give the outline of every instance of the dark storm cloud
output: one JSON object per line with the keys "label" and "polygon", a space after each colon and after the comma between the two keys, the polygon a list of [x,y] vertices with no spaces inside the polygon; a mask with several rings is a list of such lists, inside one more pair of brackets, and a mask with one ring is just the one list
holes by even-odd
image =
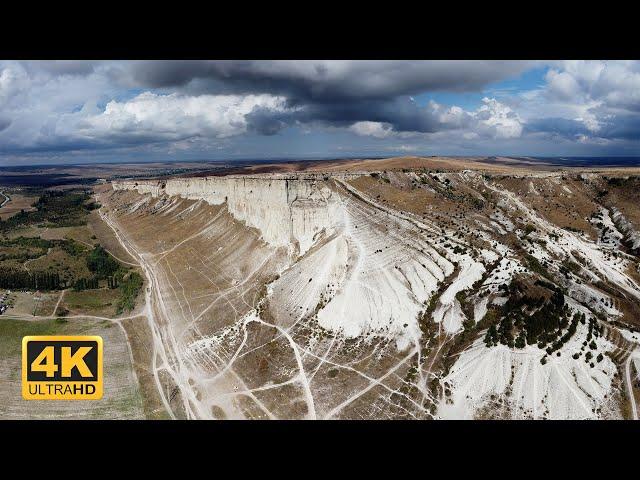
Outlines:
{"label": "dark storm cloud", "polygon": [[251,113],[247,114],[245,118],[247,122],[247,129],[260,134],[270,136],[276,134],[286,127],[288,123],[292,123],[293,119],[290,114],[275,113],[270,110],[262,108],[256,108]]}
{"label": "dark storm cloud", "polygon": [[[184,98],[195,98],[205,95],[233,94],[242,96],[267,94],[282,97],[287,109],[256,107],[245,114],[246,130],[268,136],[274,135],[290,125],[305,124],[345,128],[362,121],[385,123],[392,131],[430,133],[466,126],[468,115],[458,115],[455,124],[440,119],[441,112],[432,105],[421,106],[412,100],[411,95],[438,90],[456,92],[475,91],[490,83],[517,75],[531,66],[530,62],[476,61],[154,61],[120,62],[45,61],[21,63],[28,73],[40,83],[45,100],[53,98],[47,88],[63,89],[64,83],[57,83],[58,77],[71,76],[77,86],[80,78],[86,78],[87,89],[94,98],[101,89],[123,89],[133,92],[156,91],[160,94],[176,94]],[[95,131],[81,119],[73,127],[71,116],[47,118],[33,115],[37,122],[47,122],[35,135],[22,134],[19,141],[7,137],[4,147],[21,149],[28,144],[39,150],[43,142],[84,146],[84,141],[113,142],[114,146],[142,144],[158,141],[179,141],[194,135],[206,137],[210,134],[205,126],[201,132],[182,132],[184,123],[190,124],[191,114],[184,114],[180,108],[176,111],[175,135],[169,131],[171,126],[162,124],[156,136],[147,124],[121,110],[106,123],[117,124],[116,117],[131,128],[131,132]],[[40,90],[24,88],[25,96],[39,106],[35,93]],[[67,142],[65,135],[73,136],[74,128],[80,138]],[[71,100],[78,87],[63,94]],[[19,72],[20,65],[9,65],[12,71]],[[154,99],[155,104],[163,103],[161,99]],[[77,110],[78,102],[71,107]],[[82,95],[76,95],[81,102]]]}
{"label": "dark storm cloud", "polygon": [[636,115],[626,115],[622,116],[618,116],[606,123],[602,128],[602,132],[599,132],[603,137],[608,138],[630,140],[634,141],[636,140],[640,140],[640,117]]}
{"label": "dark storm cloud", "polygon": [[[432,133],[453,128],[466,128],[473,122],[468,114],[460,115],[455,123],[441,120],[438,112],[427,106],[418,106],[409,96],[436,91],[458,92],[477,91],[492,83],[514,77],[533,66],[537,62],[487,61],[228,61],[144,61],[123,63],[106,71],[122,80],[126,76],[131,85],[141,89],[155,89],[187,95],[217,94],[270,94],[284,97],[290,110],[286,112],[258,108],[246,117],[248,130],[265,135],[273,135],[290,125],[298,123],[343,127],[362,121],[386,123],[396,132],[411,132]],[[525,133],[547,133],[568,137],[592,134],[582,122],[565,118],[544,118],[531,121],[524,129]],[[591,64],[573,66],[571,72],[551,76],[551,91],[560,90],[566,95],[578,98],[584,83],[581,70],[589,73]],[[599,135],[608,138],[633,138],[637,124],[634,118],[625,115],[604,126]],[[638,95],[616,90],[618,75],[614,75],[607,81],[601,80],[598,84],[606,84],[607,88],[599,88],[619,104],[625,103],[627,108],[634,106]],[[78,62],[47,62],[41,67],[50,71],[71,72],[93,71],[93,64]],[[476,121],[487,120],[492,111],[477,112]],[[506,116],[517,118],[516,112],[512,112]]]}
{"label": "dark storm cloud", "polygon": [[55,76],[72,75],[88,75],[94,72],[95,70],[94,62],[87,61],[67,60],[53,60],[49,61],[37,61],[25,62],[25,66],[30,70],[34,71],[39,70],[43,71]]}
{"label": "dark storm cloud", "polygon": [[640,117],[633,115],[618,115],[603,122],[598,129],[591,130],[587,128],[583,122],[576,120],[560,118],[548,118],[529,120],[525,127],[525,133],[547,133],[562,136],[562,137],[571,138],[582,135],[613,140],[617,139],[624,140],[640,140]]}
{"label": "dark storm cloud", "polygon": [[483,61],[347,61],[343,62],[297,61],[278,62],[268,61],[146,61],[136,63],[131,67],[132,78],[142,86],[153,88],[180,88],[201,93],[263,93],[280,94],[299,102],[331,103],[336,100],[390,98],[430,91],[442,90],[459,92],[477,90],[490,83],[514,76],[531,66],[529,62]]}
{"label": "dark storm cloud", "polygon": [[[87,83],[110,88],[108,84],[133,91],[156,91],[189,96],[230,94],[241,95],[276,95],[285,98],[289,111],[285,112],[258,108],[246,117],[248,130],[265,135],[273,135],[290,125],[300,123],[339,127],[347,127],[355,122],[364,121],[388,123],[394,131],[431,133],[451,128],[450,124],[441,122],[432,108],[418,105],[410,99],[410,95],[439,90],[456,92],[475,91],[490,83],[517,75],[531,65],[527,62],[473,61],[468,62],[458,61],[143,61],[135,62],[40,61],[21,63],[29,75],[50,78],[53,86],[58,77],[71,76],[75,79],[86,77]],[[131,138],[142,142],[143,138],[132,132]]]}
{"label": "dark storm cloud", "polygon": [[[212,151],[220,147],[263,152],[257,145],[269,145],[273,152],[288,151],[294,142],[305,146],[333,134],[349,148],[377,148],[402,139],[406,151],[419,151],[421,141],[435,152],[440,148],[487,149],[497,152],[515,145],[552,153],[556,145],[615,149],[621,145],[628,150],[640,140],[640,62],[555,62],[550,64],[514,61],[0,61],[0,153],[28,154],[76,152],[80,155],[120,148],[123,152],[160,151]],[[273,137],[290,126],[301,126],[305,136],[296,128],[281,134],[282,140]]]}
{"label": "dark storm cloud", "polygon": [[542,133],[550,133],[560,135],[560,136],[571,137],[578,135],[585,135],[590,133],[589,131],[583,123],[575,120],[562,118],[541,118],[539,119],[533,119],[528,121],[524,128],[525,132]]}
{"label": "dark storm cloud", "polygon": [[463,114],[456,125],[440,120],[439,112],[429,105],[425,106],[419,106],[408,97],[401,97],[390,100],[381,100],[321,103],[312,103],[304,105],[289,105],[298,108],[285,112],[275,112],[267,110],[257,110],[246,116],[250,129],[270,136],[288,125],[295,123],[314,123],[338,127],[347,127],[357,122],[364,121],[388,123],[395,132],[409,132],[432,133],[456,127],[464,126],[470,122],[469,114]]}

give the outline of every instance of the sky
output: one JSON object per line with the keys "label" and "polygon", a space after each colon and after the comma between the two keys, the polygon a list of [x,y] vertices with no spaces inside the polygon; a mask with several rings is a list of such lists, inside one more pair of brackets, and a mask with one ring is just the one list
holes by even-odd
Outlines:
{"label": "sky", "polygon": [[609,156],[640,156],[640,61],[316,61],[161,61],[0,61],[0,166],[99,162],[262,159],[294,159],[414,155]]}

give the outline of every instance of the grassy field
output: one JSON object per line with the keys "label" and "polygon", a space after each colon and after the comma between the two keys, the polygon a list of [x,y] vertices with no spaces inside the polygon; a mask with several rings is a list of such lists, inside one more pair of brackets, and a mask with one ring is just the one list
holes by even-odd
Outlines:
{"label": "grassy field", "polygon": [[46,255],[30,261],[24,266],[30,271],[55,271],[60,273],[62,279],[67,282],[70,287],[77,278],[87,278],[92,275],[87,267],[85,259],[85,255],[73,255],[65,251],[62,248],[56,247],[50,250]]}
{"label": "grassy field", "polygon": [[[4,192],[10,197],[10,201],[0,208],[0,220],[5,220],[17,214],[22,210],[29,211],[33,211],[34,209],[31,205],[38,200],[38,197],[9,192]],[[4,197],[0,196],[0,203],[4,201]]]}
{"label": "grassy field", "polygon": [[152,335],[146,318],[142,317],[137,317],[121,321],[127,333],[134,360],[134,365],[142,394],[144,414],[147,419],[161,420],[170,418],[164,407],[158,391],[152,369],[153,352]]}
{"label": "grassy field", "polygon": [[[21,212],[19,208],[14,216],[0,216],[0,270],[4,269],[5,280],[12,270],[35,275],[44,272],[59,274],[62,283],[45,288],[60,288],[52,291],[24,291],[20,288],[10,288],[10,307],[0,318],[0,419],[75,418],[131,419],[136,418],[165,418],[164,409],[157,399],[150,401],[155,385],[147,370],[145,380],[147,391],[144,402],[136,370],[143,374],[146,370],[132,364],[132,357],[124,327],[108,320],[68,317],[85,315],[110,318],[134,308],[142,280],[137,269],[114,259],[108,251],[112,250],[126,262],[133,261],[120,246],[109,227],[103,224],[89,195],[81,191],[53,192],[39,191],[39,197],[30,197],[29,204],[36,203],[38,210]],[[100,335],[104,341],[105,394],[102,400],[89,402],[26,401],[21,398],[21,340],[24,335]],[[115,288],[108,288],[115,276],[118,281]],[[107,251],[94,248],[101,244],[106,245]],[[130,327],[134,332],[139,330],[134,322]],[[21,197],[11,195],[12,203]],[[52,319],[36,319],[53,315]]]}
{"label": "grassy field", "polygon": [[78,226],[66,227],[53,227],[33,225],[19,227],[4,233],[8,239],[14,239],[20,237],[37,237],[49,240],[59,240],[72,239],[88,247],[94,246],[98,241],[91,227],[87,224]]}
{"label": "grassy field", "polygon": [[97,211],[92,211],[87,217],[88,226],[93,234],[99,239],[100,244],[120,261],[135,263],[137,263],[122,246],[115,236],[112,229],[102,221]]}
{"label": "grassy field", "polygon": [[[110,321],[95,321],[86,319],[25,321],[0,316],[0,376],[3,380],[0,384],[0,419],[135,419],[144,418],[143,404],[140,390],[131,362],[131,357],[123,329]],[[100,335],[104,340],[104,396],[101,400],[81,402],[59,401],[25,401],[21,395],[21,347],[22,337],[28,335]]]}
{"label": "grassy field", "polygon": [[[32,204],[34,208],[30,211],[21,211],[7,218],[0,221],[0,232],[8,232],[20,228],[35,225],[39,226],[62,227],[86,225],[86,215],[96,207],[87,191],[83,189],[64,191],[42,191],[38,199]],[[11,205],[10,201],[6,206]]]}
{"label": "grassy field", "polygon": [[[14,315],[52,315],[61,289],[68,290],[58,312],[74,315],[87,315],[111,317],[135,309],[137,295],[142,287],[142,278],[138,270],[132,265],[133,259],[124,251],[108,226],[103,223],[97,211],[98,205],[85,190],[63,192],[42,192],[36,203],[38,211],[22,213],[8,221],[0,221],[0,286],[16,291],[26,289],[36,290],[51,289],[55,297],[39,304],[25,294],[21,294]],[[58,278],[56,282],[33,280],[44,274]]]}
{"label": "grassy field", "polygon": [[77,291],[72,290],[66,291],[60,306],[67,309],[71,315],[86,314],[97,316],[113,317],[116,313],[117,304],[120,297],[120,291],[117,289],[104,289]]}
{"label": "grassy field", "polygon": [[90,248],[99,243],[88,224],[80,226],[49,228],[42,229],[39,235],[42,238],[51,240],[62,239],[72,239]]}
{"label": "grassy field", "polygon": [[72,286],[79,278],[91,278],[92,274],[87,268],[85,255],[93,249],[95,237],[88,228],[86,218],[97,206],[85,190],[64,192],[43,191],[33,204],[35,208],[31,211],[23,211],[0,222],[0,276],[11,279],[2,286],[9,288],[43,288],[28,281],[16,281],[15,276],[25,272],[31,275],[46,274],[57,274],[61,280],[61,285],[48,285],[47,288],[63,288]]}

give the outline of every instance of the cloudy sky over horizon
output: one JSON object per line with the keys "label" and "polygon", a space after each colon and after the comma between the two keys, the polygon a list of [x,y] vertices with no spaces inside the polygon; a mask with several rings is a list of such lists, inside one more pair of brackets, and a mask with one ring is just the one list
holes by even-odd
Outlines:
{"label": "cloudy sky over horizon", "polygon": [[411,154],[435,155],[627,156],[640,155],[640,61],[143,61],[0,61],[0,165],[120,161],[267,158],[309,158]]}

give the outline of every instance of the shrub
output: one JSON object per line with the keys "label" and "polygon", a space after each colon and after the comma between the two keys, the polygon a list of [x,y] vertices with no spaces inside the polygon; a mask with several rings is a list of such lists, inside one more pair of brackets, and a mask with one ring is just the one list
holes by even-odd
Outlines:
{"label": "shrub", "polygon": [[115,273],[120,268],[118,263],[101,245],[97,245],[87,258],[87,267],[100,278],[105,278]]}

